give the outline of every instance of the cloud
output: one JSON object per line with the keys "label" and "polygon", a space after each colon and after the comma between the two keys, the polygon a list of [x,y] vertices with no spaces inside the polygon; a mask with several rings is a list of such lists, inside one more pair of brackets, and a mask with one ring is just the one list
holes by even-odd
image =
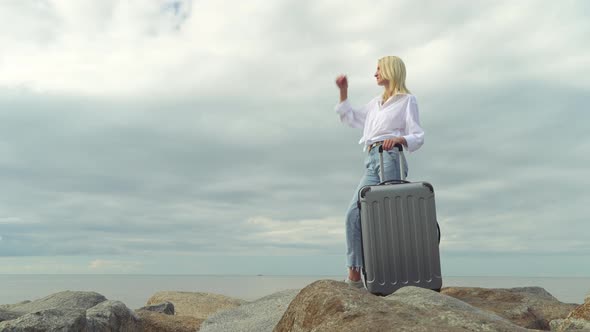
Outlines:
{"label": "cloud", "polygon": [[[371,80],[363,82],[358,77],[370,78],[375,65],[368,60],[394,51],[406,57],[411,74],[410,81],[429,92],[442,87],[437,78],[453,78],[443,86],[457,88],[456,82],[490,85],[529,77],[550,82],[557,79],[563,84],[585,89],[589,86],[575,76],[578,69],[588,67],[588,50],[580,48],[578,41],[589,26],[583,21],[564,17],[575,17],[577,7],[554,5],[561,15],[552,15],[551,8],[535,11],[536,2],[500,3],[495,6],[478,4],[431,4],[425,7],[407,3],[385,3],[374,8],[351,4],[334,6],[331,1],[319,1],[307,7],[292,1],[268,3],[253,0],[246,5],[230,5],[223,3],[193,3],[189,1],[155,1],[148,4],[136,1],[107,1],[99,3],[85,1],[77,3],[39,2],[37,6],[11,5],[4,19],[16,26],[14,16],[27,23],[19,38],[3,37],[12,43],[3,56],[1,85],[10,86],[16,83],[34,90],[51,93],[105,96],[220,96],[225,95],[259,97],[250,90],[253,85],[280,98],[297,98],[313,95],[339,70],[346,69],[365,92],[373,89]],[[382,23],[389,19],[409,28],[398,34],[381,29]],[[429,24],[417,25],[411,17],[432,14]],[[232,82],[232,89],[219,89],[225,82]],[[557,61],[550,61],[564,52],[568,57]]]}
{"label": "cloud", "polygon": [[582,14],[588,5],[578,2],[539,5],[534,1],[482,3],[448,2],[383,2],[371,5],[324,0],[306,4],[293,1],[228,3],[179,1],[113,1],[70,1],[4,2],[0,11],[0,110],[1,244],[0,255],[20,257],[39,256],[183,255],[282,254],[321,255],[342,253],[344,214],[360,178],[365,157],[357,143],[361,132],[342,126],[332,110],[338,96],[332,79],[339,73],[349,74],[351,103],[360,105],[379,93],[373,79],[376,59],[387,54],[399,54],[408,66],[408,85],[418,98],[422,124],[426,130],[425,145],[416,153],[408,154],[411,181],[426,180],[434,185],[443,237],[442,252],[456,255],[525,253],[578,254],[585,251],[588,154],[588,82],[581,73],[589,70],[590,49],[583,38],[590,33],[590,24]]}
{"label": "cloud", "polygon": [[15,224],[21,222],[21,219],[17,217],[0,217],[0,224]]}
{"label": "cloud", "polygon": [[274,220],[270,218],[260,216],[247,219],[244,235],[240,238],[253,243],[257,243],[263,247],[277,249],[283,248],[302,249],[311,249],[317,251],[330,253],[336,248],[341,251],[344,237],[343,221],[339,218],[310,219],[300,220]]}
{"label": "cloud", "polygon": [[88,264],[89,269],[96,271],[115,271],[119,272],[128,271],[138,270],[142,267],[142,263],[138,262],[121,261],[113,260],[108,260],[98,259],[91,261],[89,265]]}
{"label": "cloud", "polygon": [[[159,75],[171,65],[182,61],[190,47],[181,49],[176,46],[189,43],[181,43],[181,27],[190,15],[191,1],[155,1],[148,4],[137,1],[106,1],[97,3],[92,1],[70,2],[53,1],[40,3],[35,8],[19,5],[8,6],[5,24],[19,26],[22,21],[29,23],[29,28],[21,30],[20,38],[3,37],[11,42],[11,47],[4,52],[1,67],[4,74],[0,82],[0,86],[12,86],[16,84],[38,92],[47,93],[66,93],[74,92],[84,95],[127,95],[135,92],[155,89],[153,84],[164,78]],[[19,19],[19,23],[15,22],[15,17]]]}

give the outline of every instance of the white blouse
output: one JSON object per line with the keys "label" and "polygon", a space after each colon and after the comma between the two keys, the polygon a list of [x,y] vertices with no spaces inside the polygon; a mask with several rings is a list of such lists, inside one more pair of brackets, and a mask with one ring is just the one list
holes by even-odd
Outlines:
{"label": "white blouse", "polygon": [[420,127],[418,107],[415,96],[408,94],[396,94],[388,99],[384,104],[381,104],[381,96],[376,97],[360,109],[354,109],[351,105],[348,99],[336,105],[335,110],[339,115],[341,121],[354,128],[364,128],[363,135],[358,144],[364,144],[364,149],[373,143],[395,137],[404,137],[407,142],[407,148],[409,152],[415,151],[422,146],[424,139],[424,130]]}

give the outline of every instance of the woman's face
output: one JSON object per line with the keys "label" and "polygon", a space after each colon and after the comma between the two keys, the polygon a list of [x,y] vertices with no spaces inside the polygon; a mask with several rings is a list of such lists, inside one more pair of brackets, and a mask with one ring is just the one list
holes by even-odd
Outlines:
{"label": "woman's face", "polygon": [[377,69],[375,75],[374,75],[377,81],[377,84],[380,86],[387,86],[389,82],[387,79],[381,77],[380,70],[380,68],[378,64]]}

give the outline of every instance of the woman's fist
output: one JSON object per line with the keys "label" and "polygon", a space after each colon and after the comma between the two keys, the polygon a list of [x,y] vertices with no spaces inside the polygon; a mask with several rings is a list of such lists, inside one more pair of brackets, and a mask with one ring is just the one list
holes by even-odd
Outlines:
{"label": "woman's fist", "polygon": [[345,75],[341,75],[337,77],[335,82],[339,89],[347,89],[348,87],[347,77]]}

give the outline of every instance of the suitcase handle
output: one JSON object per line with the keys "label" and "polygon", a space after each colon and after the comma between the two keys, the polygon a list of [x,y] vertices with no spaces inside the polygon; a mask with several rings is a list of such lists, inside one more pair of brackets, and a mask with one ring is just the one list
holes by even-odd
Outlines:
{"label": "suitcase handle", "polygon": [[397,183],[405,183],[409,182],[405,180],[405,175],[403,171],[403,160],[405,159],[403,153],[403,147],[400,143],[394,145],[394,147],[398,149],[399,153],[399,161],[400,179],[402,180],[392,180],[384,181],[384,176],[383,153],[383,148],[382,143],[379,147],[380,169],[380,184],[385,184],[399,181],[401,181]]}
{"label": "suitcase handle", "polygon": [[388,180],[386,181],[380,182],[379,185],[396,184],[411,183],[410,181],[404,180]]}

